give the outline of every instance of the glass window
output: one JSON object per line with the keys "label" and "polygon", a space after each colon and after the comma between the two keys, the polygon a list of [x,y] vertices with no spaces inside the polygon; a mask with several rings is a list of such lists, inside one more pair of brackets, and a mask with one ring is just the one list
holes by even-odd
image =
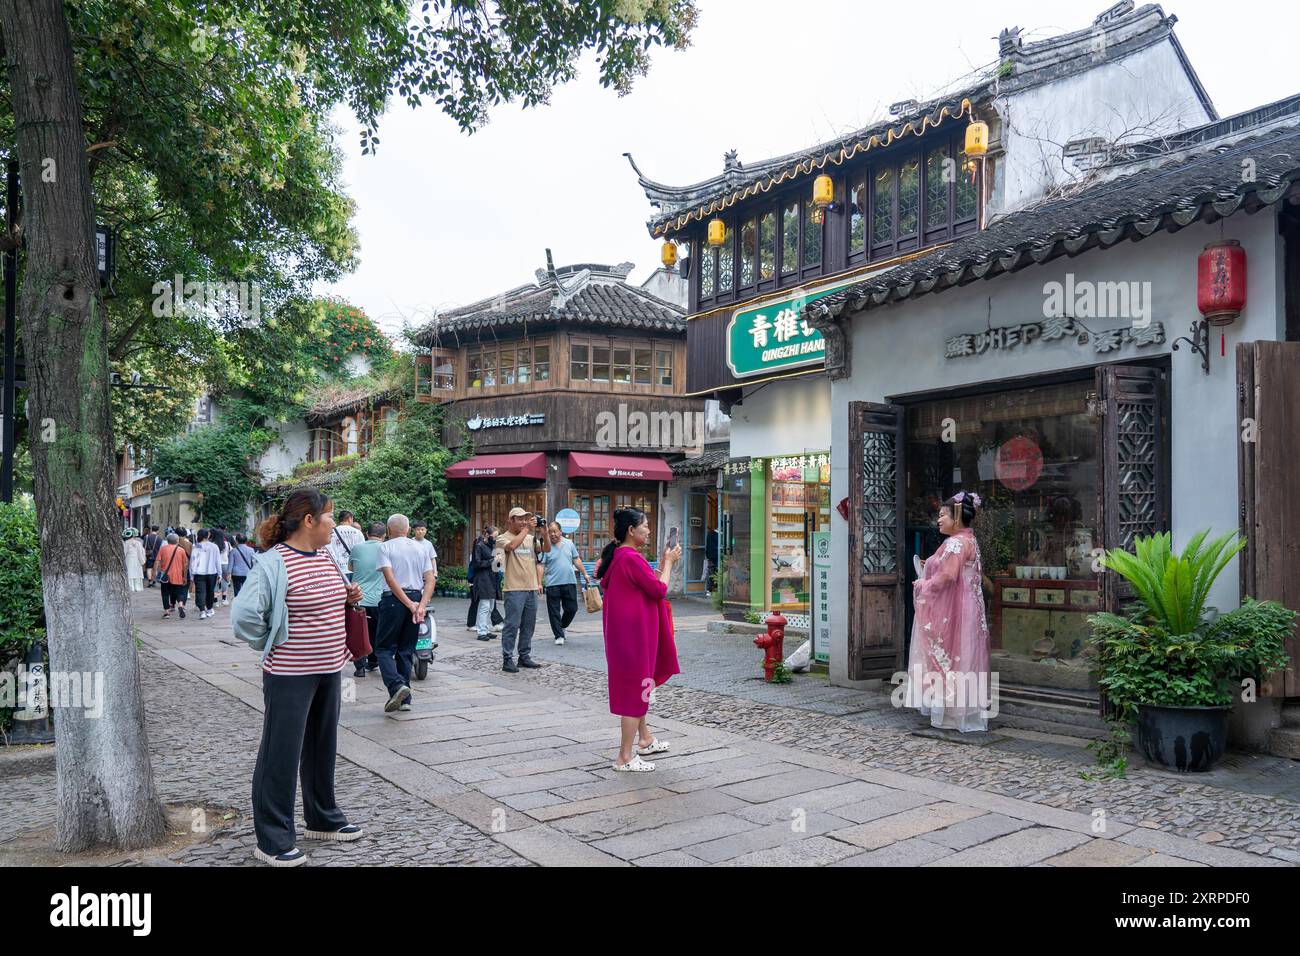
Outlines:
{"label": "glass window", "polygon": [[786,204],[782,210],[782,254],[781,271],[783,275],[795,272],[798,265],[798,233],[799,229],[798,204],[797,200]]}
{"label": "glass window", "polygon": [[516,368],[516,382],[521,385],[528,384],[531,379],[531,347],[521,347],[517,349]]}
{"label": "glass window", "polygon": [[668,350],[656,350],[656,385],[672,387],[673,370],[672,352]]}
{"label": "glass window", "polygon": [[610,349],[606,347],[592,346],[592,355],[591,378],[593,382],[608,383],[610,379]]}
{"label": "glass window", "polygon": [[575,381],[587,381],[589,377],[589,346],[585,344],[571,344],[571,363],[570,380]]}
{"label": "glass window", "polygon": [[500,376],[499,383],[504,386],[513,385],[515,382],[515,348],[506,348],[501,350],[500,355]]}
{"label": "glass window", "polygon": [[760,280],[772,279],[775,274],[775,239],[776,227],[775,222],[776,216],[775,211],[769,211],[762,216],[759,223],[759,263],[758,272]]}
{"label": "glass window", "polygon": [[533,368],[535,381],[549,381],[549,345],[538,345],[534,347],[534,364]]}
{"label": "glass window", "polygon": [[724,243],[718,250],[718,262],[717,285],[719,293],[723,293],[732,291],[734,281],[733,264],[734,257],[733,250],[734,231],[728,225]]}
{"label": "glass window", "polygon": [[817,208],[809,201],[804,208],[804,233],[803,266],[808,267],[820,265],[822,261],[823,241],[823,225],[814,221],[814,215]]}
{"label": "glass window", "polygon": [[497,385],[496,370],[497,355],[495,351],[483,351],[483,386],[488,387]]}
{"label": "glass window", "polygon": [[469,375],[469,385],[473,388],[477,388],[482,386],[482,359],[480,351],[470,352],[468,357]]}
{"label": "glass window", "polygon": [[631,348],[616,348],[612,350],[613,356],[613,382],[621,384],[631,384]]}
{"label": "glass window", "polygon": [[872,240],[873,244],[888,243],[893,241],[893,214],[894,171],[891,167],[877,170],[874,178],[873,197],[874,209],[873,213]]}
{"label": "glass window", "polygon": [[648,385],[652,384],[651,371],[651,360],[652,350],[648,348],[637,348],[634,353],[635,385]]}
{"label": "glass window", "polygon": [[943,147],[928,152],[926,162],[926,226],[928,230],[945,226],[948,220],[948,199],[950,174],[950,166],[947,162],[947,148]]}
{"label": "glass window", "polygon": [[[1096,427],[1087,414],[1091,380],[922,403],[909,407],[907,415],[907,541],[925,559],[942,543],[937,530],[937,504],[960,489],[981,494],[983,504],[974,526],[985,577],[991,645],[1019,658],[1077,658],[1086,647],[1089,633],[1087,616],[1098,608],[1097,576],[1092,569],[1092,552],[1098,529]],[[956,422],[955,442],[946,430],[944,422]]]}
{"label": "glass window", "polygon": [[398,418],[398,410],[393,407],[386,407],[383,412],[383,421],[384,429],[383,433],[385,441],[395,437]]}
{"label": "glass window", "polygon": [[740,234],[740,283],[741,287],[753,285],[755,273],[756,243],[756,223],[751,219],[742,226]]}
{"label": "glass window", "polygon": [[439,355],[433,357],[433,388],[439,390],[451,390],[455,388],[454,362],[453,357],[449,355]]}
{"label": "glass window", "polygon": [[714,282],[715,254],[713,249],[702,243],[702,253],[700,259],[700,298],[711,298],[714,294]]}
{"label": "glass window", "polygon": [[850,230],[849,249],[850,253],[861,252],[865,249],[865,223],[867,208],[867,196],[865,175],[854,180],[850,187]]}
{"label": "glass window", "polygon": [[977,214],[977,162],[963,150],[959,154],[959,158],[955,188],[954,219],[959,221],[972,218]]}
{"label": "glass window", "polygon": [[900,237],[910,235],[916,232],[917,228],[919,208],[919,160],[914,159],[902,164],[899,174],[898,233]]}

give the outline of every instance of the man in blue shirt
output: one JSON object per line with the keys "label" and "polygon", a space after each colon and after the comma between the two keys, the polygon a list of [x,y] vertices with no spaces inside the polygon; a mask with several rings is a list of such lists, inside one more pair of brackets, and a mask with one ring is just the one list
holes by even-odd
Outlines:
{"label": "man in blue shirt", "polygon": [[548,614],[556,645],[565,645],[565,630],[571,623],[577,611],[577,575],[581,575],[588,587],[591,582],[572,541],[564,536],[558,523],[553,521],[547,529],[551,548],[538,557],[544,569],[543,583],[546,595]]}
{"label": "man in blue shirt", "polygon": [[377,567],[386,528],[382,522],[374,522],[368,528],[366,541],[351,548],[350,567],[353,576],[352,581],[362,587],[362,599],[360,603],[367,616],[369,631],[372,638],[372,651],[367,659],[355,661],[355,677],[365,677],[368,668],[372,672],[379,669],[378,655],[373,648],[373,641],[378,638],[379,607],[385,586],[383,574]]}

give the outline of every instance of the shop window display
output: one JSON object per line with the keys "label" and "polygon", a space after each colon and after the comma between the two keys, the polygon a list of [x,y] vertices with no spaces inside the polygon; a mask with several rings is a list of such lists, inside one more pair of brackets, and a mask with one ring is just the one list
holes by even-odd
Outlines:
{"label": "shop window display", "polygon": [[909,553],[927,558],[940,543],[933,521],[940,502],[960,488],[980,493],[984,505],[974,527],[983,561],[985,594],[992,647],[1036,660],[1072,660],[1088,654],[1086,616],[1098,608],[1098,576],[1093,570],[1097,523],[1096,427],[1086,411],[1091,380],[912,405],[907,417],[907,538]]}

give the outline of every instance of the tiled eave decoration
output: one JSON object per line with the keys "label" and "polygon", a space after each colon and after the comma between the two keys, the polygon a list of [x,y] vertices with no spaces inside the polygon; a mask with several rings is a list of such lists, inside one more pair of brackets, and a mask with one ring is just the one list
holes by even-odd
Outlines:
{"label": "tiled eave decoration", "polygon": [[702,221],[707,217],[725,210],[746,199],[764,193],[792,179],[834,166],[838,166],[874,148],[887,147],[909,136],[919,137],[949,119],[958,119],[964,115],[973,116],[973,106],[970,98],[963,96],[959,99],[949,100],[899,123],[891,123],[876,127],[830,149],[825,148],[766,173],[759,178],[706,201],[699,201],[695,208],[650,220],[650,232],[653,237],[665,236],[678,231],[693,221]]}

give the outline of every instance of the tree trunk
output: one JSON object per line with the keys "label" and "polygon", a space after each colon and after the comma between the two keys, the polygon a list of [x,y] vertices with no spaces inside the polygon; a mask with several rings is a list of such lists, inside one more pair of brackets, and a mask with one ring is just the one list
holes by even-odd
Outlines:
{"label": "tree trunk", "polygon": [[107,364],[107,318],[101,302],[95,254],[93,201],[70,36],[61,0],[0,0],[0,15],[12,96],[28,246],[19,307],[27,365],[31,451],[41,544],[40,556],[53,688],[72,686],[91,689],[102,679],[102,705],[66,700],[55,711],[58,806],[57,847],[68,853],[96,847],[138,848],[162,841],[165,821],[152,776],[122,550],[113,509],[113,454]]}

